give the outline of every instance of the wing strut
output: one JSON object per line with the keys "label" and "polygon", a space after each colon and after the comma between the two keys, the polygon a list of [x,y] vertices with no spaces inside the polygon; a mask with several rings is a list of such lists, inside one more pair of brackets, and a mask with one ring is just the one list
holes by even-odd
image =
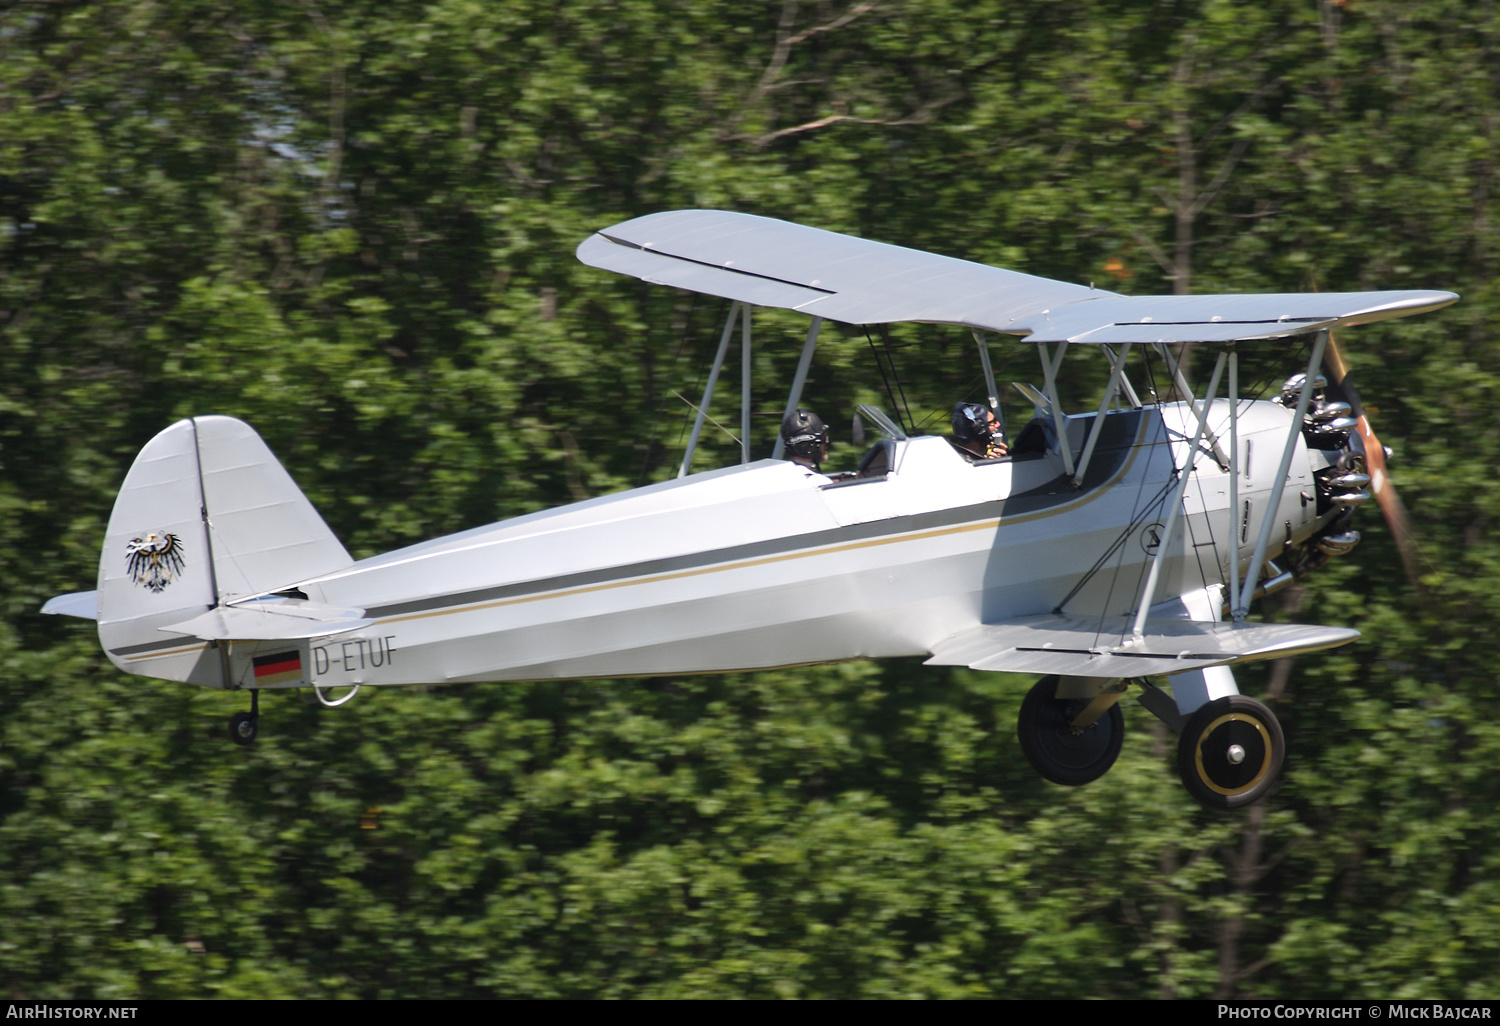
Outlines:
{"label": "wing strut", "polygon": [[1317,333],[1298,403],[1278,467],[1275,486],[1259,531],[1254,552],[1238,602],[1238,616],[1242,616],[1253,596],[1258,570],[1263,564],[1270,535],[1287,482],[1287,477],[1305,418],[1318,372],[1329,335],[1326,329]]}
{"label": "wing strut", "polygon": [[1058,438],[1058,446],[1064,462],[1065,473],[1070,476],[1074,475],[1075,469],[1064,416],[1056,388],[1056,376],[1069,345],[1067,339],[1058,343],[1054,359],[1048,360],[1049,355],[1045,343],[1039,344],[1044,374],[1044,386],[1051,409]]}
{"label": "wing strut", "polygon": [[1000,423],[1002,438],[1009,438],[1005,428],[1004,419],[999,398],[999,394],[992,366],[986,338],[980,330],[971,328],[971,334],[977,346],[988,392],[989,406]]}
{"label": "wing strut", "polygon": [[[717,351],[677,477],[682,478],[688,473],[696,448],[707,412],[727,350],[735,318],[741,304],[732,301]],[[748,305],[746,315],[748,320]]]}
{"label": "wing strut", "polygon": [[1230,401],[1229,424],[1230,439],[1229,496],[1228,510],[1229,516],[1229,580],[1228,593],[1231,609],[1231,617],[1235,623],[1244,623],[1245,611],[1238,599],[1241,534],[1238,490],[1240,450],[1238,444],[1238,416],[1237,412],[1239,396],[1238,363],[1238,349],[1233,344],[1229,348],[1229,369],[1228,396]]}
{"label": "wing strut", "polygon": [[[795,374],[787,405],[784,411],[782,420],[797,409],[815,348],[823,318],[813,315]],[[784,451],[784,442],[778,429],[777,440],[773,449],[772,459],[782,459]]]}
{"label": "wing strut", "polygon": [[[1167,517],[1139,604],[1133,627],[1133,636],[1137,643],[1142,642],[1145,624],[1158,582],[1162,565],[1169,549],[1175,524],[1181,509],[1186,489],[1198,457],[1198,448],[1207,425],[1207,413],[1213,402],[1226,361],[1226,353],[1220,352],[1205,396],[1204,407],[1187,452],[1185,463],[1180,471],[1176,491],[1167,509]],[[1287,468],[1283,466],[1283,476]]]}
{"label": "wing strut", "polygon": [[741,439],[741,463],[746,466],[750,461],[750,431],[752,384],[752,349],[751,308],[748,304],[743,307],[742,328]]}
{"label": "wing strut", "polygon": [[1078,468],[1072,479],[1075,489],[1081,485],[1103,426],[1108,409],[1120,386],[1126,358],[1133,344],[1128,342],[1123,345],[1120,357],[1116,360],[1111,353],[1112,367],[1111,375],[1080,458]]}
{"label": "wing strut", "polygon": [[[1133,409],[1140,409],[1142,404],[1130,381],[1128,374],[1121,373],[1121,387]],[[1112,365],[1118,360],[1123,361],[1123,356],[1117,356],[1112,346],[1107,345],[1100,345]]]}
{"label": "wing strut", "polygon": [[[1157,343],[1157,348],[1173,374],[1176,385],[1181,395],[1185,397],[1190,407],[1202,419],[1207,417],[1208,407],[1206,404],[1200,412],[1192,398],[1192,391],[1188,384],[1179,364],[1171,350],[1171,347],[1164,343]],[[1228,470],[1228,461],[1225,457],[1218,439],[1212,429],[1205,426],[1205,431],[1216,461],[1221,469]]]}

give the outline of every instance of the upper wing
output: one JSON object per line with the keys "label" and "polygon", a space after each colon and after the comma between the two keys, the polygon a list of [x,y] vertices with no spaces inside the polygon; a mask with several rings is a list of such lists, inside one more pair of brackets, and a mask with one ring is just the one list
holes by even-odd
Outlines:
{"label": "upper wing", "polygon": [[950,323],[1029,336],[1029,341],[1098,343],[1204,341],[1274,338],[1331,327],[1366,323],[1438,309],[1458,299],[1454,293],[1436,291],[1133,297],[751,215],[720,211],[688,210],[651,214],[604,229],[580,243],[576,254],[584,263],[662,284],[764,306],[785,308],[855,325],[915,321]]}
{"label": "upper wing", "polygon": [[757,216],[720,211],[686,210],[647,215],[602,230],[579,245],[577,255],[584,263],[664,284],[767,306],[782,307],[852,324],[916,321],[950,322],[1010,331],[1018,330],[1015,323],[1054,305],[1107,295],[1085,287]]}
{"label": "upper wing", "polygon": [[1132,618],[1078,619],[1050,614],[976,626],[935,645],[928,665],[965,665],[980,670],[1104,677],[1137,677],[1178,673],[1187,670],[1274,658],[1343,645],[1360,637],[1353,629],[1312,625],[1244,624],[1165,618],[1147,619],[1139,644],[1132,639]]}

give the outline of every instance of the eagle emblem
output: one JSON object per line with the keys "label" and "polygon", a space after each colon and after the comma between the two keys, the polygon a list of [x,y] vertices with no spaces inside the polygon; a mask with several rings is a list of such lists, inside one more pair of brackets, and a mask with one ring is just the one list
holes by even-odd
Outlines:
{"label": "eagle emblem", "polygon": [[175,534],[163,532],[152,532],[144,536],[131,539],[127,544],[127,570],[133,582],[146,588],[154,593],[161,593],[184,569],[184,549],[181,539]]}

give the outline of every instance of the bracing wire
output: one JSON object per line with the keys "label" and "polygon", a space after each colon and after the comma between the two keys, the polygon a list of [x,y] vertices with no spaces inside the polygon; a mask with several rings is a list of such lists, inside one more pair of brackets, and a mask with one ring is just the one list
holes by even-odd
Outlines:
{"label": "bracing wire", "polygon": [[1105,565],[1114,554],[1120,551],[1128,539],[1146,520],[1149,515],[1164,503],[1169,490],[1175,483],[1177,475],[1175,471],[1170,478],[1144,506],[1138,513],[1133,514],[1130,522],[1126,527],[1053,610],[1054,615],[1062,615],[1064,607],[1074,598]]}
{"label": "bracing wire", "polygon": [[899,374],[894,361],[893,349],[890,336],[889,325],[882,325],[882,331],[883,345],[891,371],[891,375],[900,397],[901,408],[904,413],[908,433],[915,433],[915,425]]}
{"label": "bracing wire", "polygon": [[[664,413],[667,400],[671,395],[672,390],[668,389],[663,392],[652,420],[652,428],[645,447],[645,453],[637,487],[643,486],[648,475],[657,432]],[[683,320],[683,330],[676,350],[673,354],[671,365],[675,368],[679,362],[691,334],[693,315],[696,309],[698,293],[691,293],[687,312]],[[680,449],[692,418],[687,416],[681,423],[677,444]],[[691,392],[696,395],[704,372],[701,363]],[[727,306],[725,315],[727,319]]]}
{"label": "bracing wire", "polygon": [[[915,428],[909,409],[905,405],[904,388],[901,388],[891,352],[888,326],[883,326],[883,334],[885,363],[881,360],[882,352],[875,344],[868,328],[865,329],[866,338],[880,373],[889,399],[899,421],[904,421],[903,427],[910,433],[915,433]],[[901,389],[901,397],[898,403],[896,390]],[[892,378],[896,383],[895,390],[892,385]],[[889,363],[889,376],[885,365]]]}

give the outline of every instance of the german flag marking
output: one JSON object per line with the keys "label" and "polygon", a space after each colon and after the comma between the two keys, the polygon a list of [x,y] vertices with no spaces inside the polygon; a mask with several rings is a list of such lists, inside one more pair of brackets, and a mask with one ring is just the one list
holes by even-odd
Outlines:
{"label": "german flag marking", "polygon": [[263,686],[301,681],[303,677],[303,669],[300,651],[290,651],[253,657],[253,667],[256,686]]}

